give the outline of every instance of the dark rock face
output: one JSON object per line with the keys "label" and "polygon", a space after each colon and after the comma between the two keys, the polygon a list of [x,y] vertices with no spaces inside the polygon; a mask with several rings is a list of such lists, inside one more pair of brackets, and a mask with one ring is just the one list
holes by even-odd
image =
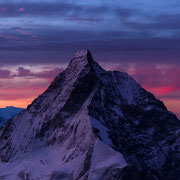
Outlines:
{"label": "dark rock face", "polygon": [[[0,131],[0,155],[1,161],[12,162],[16,162],[17,159],[28,158],[34,163],[34,153],[41,149],[48,149],[49,154],[55,148],[59,158],[53,160],[53,164],[54,169],[46,170],[43,172],[44,166],[38,170],[27,169],[26,164],[19,163],[26,169],[19,168],[18,172],[12,171],[13,177],[27,177],[30,179],[43,179],[39,171],[44,173],[44,177],[48,179],[85,179],[92,180],[96,179],[111,180],[174,180],[178,180],[180,176],[180,122],[174,114],[168,111],[162,102],[158,100],[150,93],[144,89],[133,79],[127,74],[115,71],[111,72],[103,70],[93,59],[90,51],[82,51],[77,53],[68,66],[66,70],[58,75],[46,91],[40,96],[23,112],[8,122],[6,126]],[[38,167],[47,163],[52,164],[52,162],[44,155],[42,159],[41,152],[35,160],[39,159]],[[6,172],[6,164],[1,165],[0,176],[2,171]],[[1,175],[8,176],[8,172]],[[54,165],[58,163],[58,168]]]}
{"label": "dark rock face", "polygon": [[[136,85],[140,94],[134,98],[134,102],[128,104],[127,101],[123,101],[123,96],[116,88],[116,83],[122,84],[122,78],[128,81],[131,79],[125,74],[116,72],[112,72],[110,76],[116,77],[119,76],[118,81],[120,82],[115,82],[115,78],[108,78],[109,80],[104,83],[103,79],[100,86],[92,100],[89,110],[89,114],[96,119],[102,122],[106,126],[109,131],[109,136],[113,143],[112,147],[123,154],[128,163],[137,168],[139,172],[144,174],[147,179],[179,179],[180,175],[180,154],[178,151],[180,147],[179,143],[180,137],[180,130],[179,132],[180,122],[176,116],[168,111],[162,102],[158,100],[151,94],[143,89],[138,85]],[[127,89],[131,89],[132,82]],[[122,115],[118,115],[120,111]],[[98,134],[96,129],[96,134]]]}

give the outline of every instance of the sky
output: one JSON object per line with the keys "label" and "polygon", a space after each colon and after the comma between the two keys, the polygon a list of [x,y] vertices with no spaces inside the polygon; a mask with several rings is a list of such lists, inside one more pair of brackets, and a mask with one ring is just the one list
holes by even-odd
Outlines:
{"label": "sky", "polygon": [[47,88],[56,75],[65,69],[70,60],[76,52],[81,49],[89,49],[92,53],[95,59],[107,70],[117,70],[128,73],[132,76],[147,90],[153,93],[158,98],[163,101],[170,111],[173,111],[180,118],[180,17],[180,1],[178,0],[112,0],[68,0],[64,1],[58,0],[27,0],[1,0],[0,3],[0,99],[0,107],[11,106],[25,107],[30,103]]}

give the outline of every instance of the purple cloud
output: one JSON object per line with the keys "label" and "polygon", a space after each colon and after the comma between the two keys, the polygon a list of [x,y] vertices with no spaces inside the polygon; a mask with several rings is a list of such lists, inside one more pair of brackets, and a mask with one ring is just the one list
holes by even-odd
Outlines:
{"label": "purple cloud", "polygon": [[0,78],[10,78],[11,71],[4,69],[0,69]]}

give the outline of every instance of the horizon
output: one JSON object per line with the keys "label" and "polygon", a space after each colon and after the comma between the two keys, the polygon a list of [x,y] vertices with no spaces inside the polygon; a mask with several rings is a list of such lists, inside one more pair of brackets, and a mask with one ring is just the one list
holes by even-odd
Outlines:
{"label": "horizon", "polygon": [[134,0],[121,1],[116,0],[110,1],[94,0],[88,1],[77,0],[76,2],[69,0],[67,2],[54,0],[50,2],[46,0],[35,1],[31,0],[27,2],[20,0],[3,1],[0,2],[0,16],[2,20],[0,32],[0,107],[11,106],[15,106],[25,108],[36,98],[47,89],[52,80],[64,69],[77,50],[84,49],[90,49],[94,58],[101,66],[107,70],[116,70],[127,73],[131,76],[144,88],[155,95],[155,97],[163,101],[167,108],[174,113],[180,118],[180,83],[179,79],[180,75],[180,48],[179,41],[180,27],[179,18],[180,2],[176,0],[170,1],[166,0],[162,2],[161,0],[152,1]]}

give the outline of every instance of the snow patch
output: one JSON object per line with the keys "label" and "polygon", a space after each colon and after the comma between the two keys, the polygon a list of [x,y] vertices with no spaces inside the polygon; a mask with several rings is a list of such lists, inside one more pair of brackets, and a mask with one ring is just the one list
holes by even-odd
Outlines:
{"label": "snow patch", "polygon": [[103,173],[104,175],[106,170],[107,172],[107,167],[117,168],[121,169],[127,166],[128,165],[125,160],[122,154],[116,151],[109,147],[109,146],[98,139],[97,139],[95,143],[94,149],[92,155],[92,162],[91,166],[92,170],[90,171],[90,175],[88,178],[91,180],[97,180],[97,177],[103,177]]}
{"label": "snow patch", "polygon": [[113,143],[112,142],[110,138],[109,139],[108,129],[105,127],[97,120],[91,116],[90,115],[90,120],[93,127],[94,128],[98,130],[100,132],[97,133],[100,137],[102,140],[102,141],[111,146],[112,146]]}

